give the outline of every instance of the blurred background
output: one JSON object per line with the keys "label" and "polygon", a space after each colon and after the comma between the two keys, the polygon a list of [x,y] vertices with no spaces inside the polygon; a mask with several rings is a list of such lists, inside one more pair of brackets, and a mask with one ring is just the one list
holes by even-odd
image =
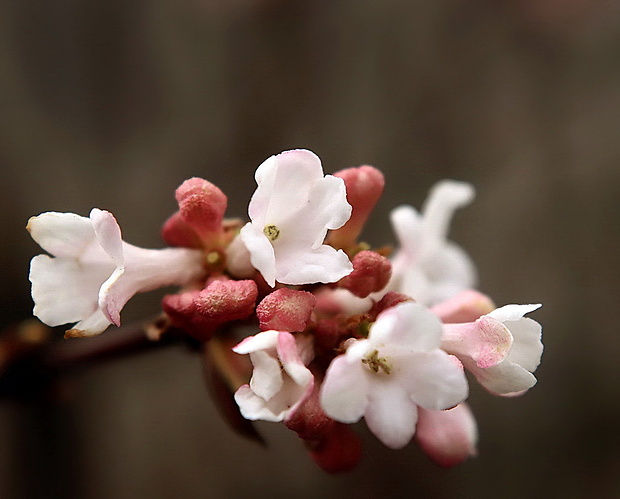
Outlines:
{"label": "blurred background", "polygon": [[[0,497],[177,498],[509,497],[618,497],[620,493],[620,332],[615,314],[620,296],[620,2],[613,0],[435,0],[423,2],[388,0],[64,0],[60,2],[23,0],[0,2],[0,210],[1,319],[3,327],[31,316],[28,260],[40,251],[23,229],[29,217],[50,210],[87,214],[93,206],[114,212],[129,243],[160,248],[160,225],[175,208],[174,189],[188,176],[206,177],[229,195],[229,215],[244,217],[254,186],[253,171],[266,157],[290,148],[310,148],[322,158],[326,173],[366,163],[380,168],[386,175],[387,188],[363,236],[375,246],[394,242],[387,215],[396,204],[421,205],[431,184],[445,177],[473,182],[478,193],[475,203],[457,214],[451,235],[479,265],[480,289],[502,304],[542,302],[545,306],[532,316],[544,325],[545,354],[537,375],[540,383],[521,399],[496,399],[474,385],[470,401],[480,426],[479,457],[448,471],[434,466],[413,443],[401,452],[386,449],[358,424],[366,451],[361,466],[347,475],[329,476],[314,466],[294,434],[278,424],[257,425],[268,443],[267,450],[234,434],[215,410],[204,388],[200,356],[180,346],[100,364],[73,374],[65,384],[60,403],[0,401]],[[122,314],[125,323],[157,313],[159,295],[135,299]]]}

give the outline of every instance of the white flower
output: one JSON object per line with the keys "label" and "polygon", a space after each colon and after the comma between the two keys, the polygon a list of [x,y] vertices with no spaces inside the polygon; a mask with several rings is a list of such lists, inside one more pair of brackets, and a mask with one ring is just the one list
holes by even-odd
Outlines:
{"label": "white flower", "polygon": [[122,241],[120,228],[111,213],[93,208],[88,219],[73,213],[48,212],[30,219],[27,227],[32,237],[42,248],[53,256],[39,255],[31,259],[30,280],[32,284],[32,296],[35,303],[33,314],[50,326],[78,322],[65,336],[91,336],[101,333],[111,324],[120,325],[120,310],[135,293],[146,291],[173,284],[182,285],[202,276],[204,272],[201,262],[202,256],[200,251],[176,248],[157,250],[142,249]]}
{"label": "white flower", "polygon": [[249,205],[250,222],[242,228],[240,236],[249,252],[252,265],[259,270],[268,284],[274,286],[276,281],[285,284],[297,285],[321,282],[325,283],[337,281],[351,272],[353,268],[346,254],[342,251],[323,244],[327,231],[341,227],[350,218],[351,208],[346,199],[345,185],[342,179],[330,175],[324,176],[320,160],[314,153],[306,150],[292,150],[269,158],[258,167],[255,176],[258,186]]}
{"label": "white flower", "polygon": [[442,341],[442,348],[458,357],[464,365],[489,392],[498,395],[508,396],[520,394],[535,385],[537,381],[533,373],[539,365],[543,350],[541,339],[542,326],[537,322],[523,316],[539,308],[542,304],[520,305],[513,304],[499,308],[471,323],[444,325],[445,332]]}
{"label": "white flower", "polygon": [[243,416],[250,420],[281,421],[311,395],[314,384],[314,377],[304,364],[310,361],[313,355],[310,337],[271,330],[247,338],[232,349],[238,354],[249,354],[254,367],[253,374],[250,383],[240,387],[235,394],[235,399]]}
{"label": "white flower", "polygon": [[420,214],[411,206],[401,206],[391,212],[391,221],[401,246],[393,260],[393,275],[387,289],[410,295],[418,302],[430,306],[449,298],[461,291],[474,286],[476,279],[475,267],[466,253],[458,245],[446,240],[451,217],[456,209],[470,203],[474,196],[474,191],[471,185],[463,182],[443,181],[434,186]]}
{"label": "white flower", "polygon": [[369,428],[389,448],[400,448],[407,444],[415,432],[419,406],[426,409],[437,410],[454,407],[468,396],[468,386],[462,367],[456,359],[439,349],[442,327],[438,318],[421,305],[409,301],[383,311],[370,329],[368,339],[350,340],[345,354],[334,359],[328,369],[321,391],[321,404],[327,415],[342,423],[353,423],[364,417]]}

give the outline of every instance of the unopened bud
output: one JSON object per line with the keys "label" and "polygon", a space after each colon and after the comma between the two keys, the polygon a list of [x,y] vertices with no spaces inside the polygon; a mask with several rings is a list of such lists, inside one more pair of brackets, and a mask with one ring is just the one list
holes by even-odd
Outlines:
{"label": "unopened bud", "polygon": [[331,473],[340,473],[349,471],[357,466],[361,458],[362,452],[362,448],[360,440],[358,436],[348,425],[341,423],[336,423],[332,431],[320,441],[314,443],[310,450],[310,454],[314,461],[325,471]]}
{"label": "unopened bud", "polygon": [[451,467],[460,463],[469,457],[476,455],[476,446],[478,435],[476,421],[467,404],[462,403],[449,410],[426,410],[419,407],[419,417],[416,429],[415,439],[425,453],[436,463],[444,467]]}
{"label": "unopened bud", "polygon": [[494,310],[496,307],[492,300],[486,295],[474,290],[466,290],[449,299],[439,303],[431,308],[431,311],[441,319],[445,323],[463,323],[472,322]]}
{"label": "unopened bud", "polygon": [[339,281],[338,286],[346,289],[359,298],[364,298],[374,292],[380,291],[387,285],[392,273],[392,266],[389,260],[375,252],[371,251],[361,251],[352,259],[353,268],[353,272]]}
{"label": "unopened bud", "polygon": [[257,296],[257,288],[255,282],[250,280],[237,281],[229,280],[225,281],[217,280],[212,282],[203,290],[165,296],[162,301],[162,307],[175,326],[180,328],[201,341],[206,341],[211,337],[216,328],[223,324],[231,321],[244,319],[253,313]]}
{"label": "unopened bud", "polygon": [[179,205],[181,217],[200,237],[204,242],[208,242],[215,237],[219,237],[223,233],[222,224],[223,218],[227,205],[227,198],[223,192],[213,184],[201,178],[194,177],[185,181],[176,191],[176,199]]}
{"label": "unopened bud", "polygon": [[383,174],[377,169],[371,166],[366,165],[358,167],[345,169],[335,173],[334,176],[342,178],[345,183],[348,203],[352,206],[352,213],[350,218],[344,226],[330,233],[328,242],[337,248],[348,248],[355,245],[356,240],[363,228],[369,215],[383,192],[385,182]]}
{"label": "unopened bud", "polygon": [[183,219],[180,212],[176,211],[164,224],[161,234],[164,241],[170,246],[179,247],[194,248],[198,249],[202,247],[200,239],[196,233]]}
{"label": "unopened bud", "polygon": [[316,304],[316,297],[311,293],[303,291],[298,291],[287,288],[281,288],[266,296],[256,308],[256,313],[260,323],[260,328],[264,331],[272,329],[273,330],[291,332],[300,332],[304,330],[309,322],[312,311]]}

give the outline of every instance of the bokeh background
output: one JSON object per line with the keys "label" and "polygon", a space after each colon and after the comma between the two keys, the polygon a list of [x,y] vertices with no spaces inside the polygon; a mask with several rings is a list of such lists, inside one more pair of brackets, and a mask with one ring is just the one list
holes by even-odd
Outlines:
{"label": "bokeh background", "polygon": [[[189,498],[562,497],[618,497],[620,493],[620,332],[616,316],[620,294],[620,3],[616,0],[435,0],[423,2],[388,0],[70,0],[0,2],[0,216],[1,317],[3,326],[31,315],[27,261],[40,251],[23,229],[29,216],[52,210],[87,214],[94,205],[115,213],[129,242],[146,247],[160,247],[159,228],[175,207],[174,190],[188,176],[204,176],[229,194],[229,215],[244,216],[254,186],[253,171],[268,156],[290,148],[309,148],[321,156],[326,172],[367,163],[381,168],[388,184],[364,237],[376,246],[395,241],[388,223],[389,210],[401,202],[420,206],[430,185],[442,178],[466,179],[477,187],[476,203],[456,214],[452,235],[477,261],[481,288],[499,304],[543,302],[545,306],[533,316],[544,325],[545,352],[537,386],[521,399],[500,399],[472,386],[471,401],[480,426],[479,457],[451,470],[438,469],[414,444],[401,451],[386,450],[359,424],[366,451],[359,469],[343,476],[327,476],[312,463],[293,433],[274,423],[257,425],[268,442],[267,450],[232,433],[209,401],[203,383],[200,356],[180,346],[100,364],[71,374],[59,404],[0,402],[0,497]],[[157,312],[157,295],[137,299],[123,312],[126,323]]]}

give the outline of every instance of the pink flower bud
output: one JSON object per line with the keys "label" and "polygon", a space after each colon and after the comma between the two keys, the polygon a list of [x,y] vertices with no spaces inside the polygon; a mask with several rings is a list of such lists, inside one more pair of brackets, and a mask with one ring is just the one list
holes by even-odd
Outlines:
{"label": "pink flower bud", "polygon": [[186,223],[184,221],[179,211],[176,211],[164,224],[161,234],[164,241],[169,245],[175,247],[183,247],[200,249],[202,246],[200,239],[194,230]]}
{"label": "pink flower bud", "polygon": [[385,183],[383,174],[377,169],[371,166],[366,165],[355,168],[350,168],[342,170],[333,175],[343,179],[345,183],[348,203],[352,206],[352,213],[350,218],[343,227],[332,232],[329,237],[329,241],[335,248],[347,248],[354,245],[370,213],[383,192]]}
{"label": "pink flower bud", "polygon": [[282,288],[275,291],[264,298],[256,308],[256,313],[260,323],[260,327],[262,331],[271,330],[290,332],[300,332],[304,330],[309,322],[312,311],[316,304],[317,300],[315,296],[311,293],[303,291],[298,291],[287,288]]}
{"label": "pink flower bud", "polygon": [[378,314],[387,309],[395,306],[401,303],[409,301],[416,301],[409,296],[398,292],[390,291],[383,296],[379,302],[375,305],[370,313],[376,317]]}
{"label": "pink flower bud", "polygon": [[494,310],[496,307],[492,300],[487,296],[477,291],[471,290],[465,290],[451,298],[440,303],[432,307],[431,311],[437,315],[444,323],[461,323],[472,322]]}
{"label": "pink flower bud", "polygon": [[466,403],[461,403],[452,409],[442,411],[419,409],[419,417],[416,429],[415,439],[426,454],[434,461],[441,466],[450,467],[460,463],[469,457],[476,455],[477,429],[474,417]]}
{"label": "pink flower bud", "polygon": [[310,450],[310,454],[314,461],[325,471],[331,473],[340,473],[352,470],[357,466],[361,458],[362,452],[362,448],[360,440],[356,433],[346,424],[337,423],[332,432],[320,441],[315,443]]}
{"label": "pink flower bud", "polygon": [[225,323],[246,318],[253,313],[257,295],[257,288],[255,282],[250,280],[236,281],[231,280],[225,281],[217,280],[212,282],[203,290],[165,296],[162,301],[162,307],[171,320],[173,325],[180,328],[201,341],[207,341],[212,335],[216,328]]}
{"label": "pink flower bud", "polygon": [[312,391],[306,399],[289,413],[284,421],[285,425],[290,429],[296,432],[301,439],[308,442],[313,441],[319,441],[324,438],[334,430],[335,421],[327,416],[320,405],[318,388],[316,384]]}
{"label": "pink flower bud", "polygon": [[360,251],[353,259],[353,272],[339,281],[338,285],[348,290],[356,296],[362,298],[366,298],[371,293],[380,291],[387,285],[392,273],[392,267],[390,261],[386,258],[373,251]]}
{"label": "pink flower bud", "polygon": [[213,184],[203,179],[195,177],[185,181],[176,191],[176,198],[179,205],[181,218],[204,240],[208,241],[215,236],[218,237],[223,233],[222,224],[223,217],[227,206],[227,198],[221,190]]}

